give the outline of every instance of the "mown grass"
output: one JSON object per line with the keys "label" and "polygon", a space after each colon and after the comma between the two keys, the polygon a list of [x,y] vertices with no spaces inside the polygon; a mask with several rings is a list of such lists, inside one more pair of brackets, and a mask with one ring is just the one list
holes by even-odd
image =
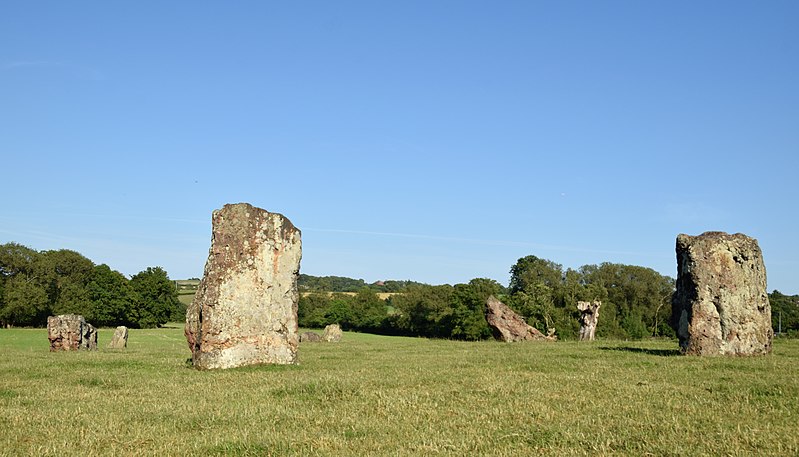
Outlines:
{"label": "mown grass", "polygon": [[346,333],[341,344],[302,343],[298,366],[266,366],[207,372],[196,371],[186,364],[189,352],[180,327],[131,331],[127,351],[105,349],[113,331],[101,329],[99,352],[49,353],[45,329],[0,329],[0,455],[490,455],[796,455],[799,451],[799,379],[799,341],[777,341],[772,356],[755,358],[697,358],[676,355],[676,343],[667,341],[531,344],[475,343]]}
{"label": "mown grass", "polygon": [[192,292],[188,293],[179,293],[178,295],[178,299],[183,305],[188,306],[191,304],[194,298],[195,294],[195,292]]}

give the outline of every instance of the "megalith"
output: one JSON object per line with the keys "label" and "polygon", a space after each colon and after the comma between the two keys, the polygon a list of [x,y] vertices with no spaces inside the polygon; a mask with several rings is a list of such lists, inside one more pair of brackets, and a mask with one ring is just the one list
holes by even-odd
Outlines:
{"label": "megalith", "polygon": [[220,369],[259,364],[296,364],[299,339],[297,320],[298,293],[297,282],[301,257],[301,233],[286,217],[243,203],[226,205],[221,209],[213,212],[211,245],[203,276],[191,305],[187,309],[185,331],[194,366],[199,369]]}
{"label": "megalith", "polygon": [[577,308],[581,313],[579,320],[580,324],[579,337],[579,341],[593,341],[595,338],[596,327],[598,323],[599,309],[601,306],[601,301],[591,301],[593,302],[578,301]]}
{"label": "megalith", "polygon": [[309,331],[301,333],[300,336],[300,342],[321,342],[322,340],[322,336],[315,332]]}
{"label": "megalith", "polygon": [[50,351],[54,351],[93,350],[97,349],[97,330],[91,325],[86,322],[84,316],[72,314],[67,315],[49,316],[47,321],[48,337],[50,344]]}
{"label": "megalith", "polygon": [[322,338],[322,341],[327,342],[340,342],[342,338],[343,334],[342,330],[338,324],[330,324],[325,327]]}
{"label": "megalith", "polygon": [[707,232],[699,236],[679,235],[676,240],[677,272],[676,291],[673,297],[671,324],[677,333],[682,353],[694,355],[758,355],[770,353],[772,346],[771,310],[766,289],[766,272],[761,251],[755,239],[739,233],[732,235],[721,232]]}
{"label": "megalith", "polygon": [[109,344],[109,348],[114,349],[125,349],[127,345],[128,335],[128,328],[124,326],[117,326]]}
{"label": "megalith", "polygon": [[527,341],[553,341],[557,339],[553,331],[549,331],[549,336],[545,336],[542,332],[527,324],[523,318],[503,303],[493,296],[489,296],[486,301],[485,312],[486,321],[491,329],[495,339],[506,342]]}

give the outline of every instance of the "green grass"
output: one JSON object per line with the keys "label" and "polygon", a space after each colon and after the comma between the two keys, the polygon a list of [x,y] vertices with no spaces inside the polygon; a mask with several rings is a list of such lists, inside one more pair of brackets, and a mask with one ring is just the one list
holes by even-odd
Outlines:
{"label": "green grass", "polygon": [[191,304],[199,285],[200,281],[198,280],[174,280],[177,288],[178,300],[183,304],[187,306]]}
{"label": "green grass", "polygon": [[777,341],[772,356],[755,358],[704,358],[676,356],[676,342],[617,342],[529,344],[473,343],[346,333],[340,344],[302,343],[298,366],[263,366],[202,373],[187,366],[189,352],[179,324],[167,329],[131,330],[127,351],[105,350],[113,330],[100,329],[100,351],[73,353],[49,353],[45,329],[2,329],[0,335],[0,455],[539,455],[796,455],[799,451],[799,340]]}

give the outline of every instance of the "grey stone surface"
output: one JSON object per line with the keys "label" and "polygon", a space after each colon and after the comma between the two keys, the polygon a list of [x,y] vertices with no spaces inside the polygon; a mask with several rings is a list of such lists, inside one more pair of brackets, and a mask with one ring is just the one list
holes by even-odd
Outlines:
{"label": "grey stone surface", "polygon": [[330,324],[325,327],[322,339],[325,342],[340,342],[342,338],[343,334],[342,330],[338,324]]}
{"label": "grey stone surface", "polygon": [[128,337],[128,328],[124,326],[117,326],[109,344],[109,348],[114,349],[125,349],[127,345]]}
{"label": "grey stone surface", "polygon": [[599,315],[599,310],[601,306],[601,301],[586,302],[578,300],[577,309],[581,312],[580,319],[579,341],[593,341],[595,338],[595,333]]}
{"label": "grey stone surface", "polygon": [[486,300],[485,313],[486,320],[496,339],[505,342],[530,341],[553,341],[557,339],[552,330],[547,337],[542,332],[527,324],[523,318],[493,296],[491,296]]}
{"label": "grey stone surface", "polygon": [[220,369],[257,364],[296,364],[299,339],[297,321],[298,290],[297,285],[301,255],[301,233],[286,217],[243,203],[226,205],[212,214],[213,228],[211,247],[203,276],[192,304],[188,307],[185,330],[194,366],[199,369]]}
{"label": "grey stone surface", "polygon": [[766,290],[766,272],[761,251],[755,239],[742,234],[731,235],[723,232],[707,232],[699,236],[679,235],[676,242],[678,273],[675,293],[673,298],[671,324],[677,333],[681,349],[685,354],[698,355],[758,355],[770,353],[772,346],[771,308]]}
{"label": "grey stone surface", "polygon": [[318,333],[307,331],[309,332],[303,332],[300,336],[300,342],[321,342],[322,340],[322,335],[321,337]]}
{"label": "grey stone surface", "polygon": [[87,323],[82,315],[68,314],[67,315],[49,316],[47,321],[48,337],[50,344],[50,351],[95,350],[97,347],[97,331],[92,325]]}

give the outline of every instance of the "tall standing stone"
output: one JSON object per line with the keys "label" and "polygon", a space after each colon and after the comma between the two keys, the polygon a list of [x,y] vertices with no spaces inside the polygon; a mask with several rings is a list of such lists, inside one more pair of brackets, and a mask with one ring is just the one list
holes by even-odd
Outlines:
{"label": "tall standing stone", "polygon": [[598,322],[599,310],[601,306],[601,301],[586,302],[578,300],[577,309],[581,312],[580,319],[579,341],[593,341],[595,338],[595,333]]}
{"label": "tall standing stone", "polygon": [[68,351],[84,349],[87,350],[95,350],[97,347],[97,331],[92,325],[87,323],[82,315],[68,314],[67,315],[49,316],[47,321],[48,337],[50,344],[50,351]]}
{"label": "tall standing stone", "polygon": [[766,272],[761,251],[756,240],[742,234],[731,235],[721,232],[707,232],[698,236],[678,235],[676,243],[678,274],[672,306],[671,324],[677,333],[682,351],[687,354],[698,355],[757,355],[770,353],[772,346],[771,310],[766,289]]}
{"label": "tall standing stone", "polygon": [[243,203],[226,205],[212,214],[212,241],[204,273],[193,301],[187,310],[185,332],[195,367],[201,369],[229,368],[257,364],[296,364],[298,341],[297,309],[299,296],[297,286],[301,253],[301,233],[286,217]]}

